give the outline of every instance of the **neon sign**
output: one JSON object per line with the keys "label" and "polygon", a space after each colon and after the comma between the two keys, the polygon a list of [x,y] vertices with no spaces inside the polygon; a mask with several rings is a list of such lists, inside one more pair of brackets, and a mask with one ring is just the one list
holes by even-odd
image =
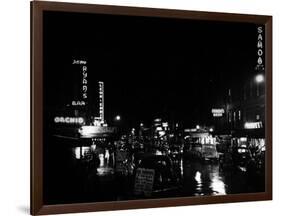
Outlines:
{"label": "neon sign", "polygon": [[87,71],[88,69],[86,63],[87,65],[87,61],[83,60],[73,60],[73,64],[81,65],[82,66],[81,68],[82,76],[81,83],[82,85],[81,90],[82,100],[72,101],[72,105],[75,106],[84,106],[86,105],[86,101],[88,97],[88,82],[87,78],[88,76]]}
{"label": "neon sign", "polygon": [[55,117],[54,120],[55,123],[59,123],[72,124],[83,124],[84,122],[84,118],[80,117]]}
{"label": "neon sign", "polygon": [[247,129],[256,129],[264,127],[263,126],[261,121],[257,122],[247,122],[244,124],[244,128]]}
{"label": "neon sign", "polygon": [[85,106],[85,104],[86,106],[85,101],[72,101],[71,105],[72,103],[72,106]]}
{"label": "neon sign", "polygon": [[212,109],[213,118],[214,117],[222,117],[225,111],[223,110],[225,109],[219,108],[217,109]]}
{"label": "neon sign", "polygon": [[263,27],[259,26],[257,29],[258,36],[257,39],[257,56],[258,56],[256,69],[258,70],[262,70],[264,69],[263,60],[263,53],[264,55],[263,46]]}

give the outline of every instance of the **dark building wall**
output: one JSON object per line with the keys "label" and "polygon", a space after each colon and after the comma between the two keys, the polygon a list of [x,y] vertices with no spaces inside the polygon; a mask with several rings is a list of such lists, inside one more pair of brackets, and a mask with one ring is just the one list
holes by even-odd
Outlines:
{"label": "dark building wall", "polygon": [[[217,100],[221,108],[225,109],[225,112],[223,116],[219,118],[214,118],[213,120],[217,130],[220,131],[227,131],[231,134],[231,131],[245,130],[245,123],[249,123],[260,122],[261,124],[255,129],[263,129],[265,122],[265,80],[258,82],[256,80],[256,76],[261,74],[252,74],[252,76],[245,80],[241,80],[241,82],[236,84],[230,85],[228,89],[225,89],[225,98],[221,97],[221,98]],[[264,76],[263,74],[260,75]]]}

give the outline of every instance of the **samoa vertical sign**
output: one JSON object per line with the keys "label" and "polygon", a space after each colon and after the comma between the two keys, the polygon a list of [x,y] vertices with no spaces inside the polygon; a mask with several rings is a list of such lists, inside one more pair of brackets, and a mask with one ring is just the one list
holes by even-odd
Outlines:
{"label": "samoa vertical sign", "polygon": [[255,68],[257,72],[263,72],[265,68],[264,63],[265,62],[264,57],[265,52],[264,43],[264,27],[262,26],[258,26],[257,29],[257,64]]}

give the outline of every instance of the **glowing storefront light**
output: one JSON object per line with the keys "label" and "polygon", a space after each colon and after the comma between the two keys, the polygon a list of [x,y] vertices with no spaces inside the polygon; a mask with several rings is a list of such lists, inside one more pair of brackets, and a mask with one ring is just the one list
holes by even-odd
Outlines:
{"label": "glowing storefront light", "polygon": [[162,131],[162,127],[158,127],[157,126],[156,131]]}
{"label": "glowing storefront light", "polygon": [[80,147],[75,147],[74,150],[74,154],[76,159],[83,159],[81,158],[85,157],[86,154],[92,151],[92,148],[89,146],[84,146]]}
{"label": "glowing storefront light", "polygon": [[247,122],[244,124],[244,128],[247,129],[256,129],[264,127],[263,126],[261,121],[257,122]]}
{"label": "glowing storefront light", "polygon": [[114,133],[114,128],[110,127],[94,126],[85,126],[87,125],[83,126],[79,129],[79,134],[80,132],[81,136],[90,137],[96,135],[100,135],[110,133]]}

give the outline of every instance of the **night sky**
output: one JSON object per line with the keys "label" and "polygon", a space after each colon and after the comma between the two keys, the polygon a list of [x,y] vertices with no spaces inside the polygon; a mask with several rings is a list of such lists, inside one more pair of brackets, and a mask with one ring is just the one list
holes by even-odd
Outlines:
{"label": "night sky", "polygon": [[90,90],[90,105],[98,117],[98,105],[95,101],[98,95],[98,81],[104,81],[105,87],[105,117],[109,124],[115,115],[120,114],[125,125],[132,126],[137,125],[141,122],[150,123],[153,118],[159,117],[169,120],[181,121],[185,126],[193,126],[199,123],[209,123],[211,118],[211,109],[217,106],[217,101],[225,96],[230,85],[243,86],[243,80],[253,75],[257,57],[257,26],[253,24],[170,19],[104,15],[55,12],[44,12],[44,89],[45,99],[44,104],[47,109],[54,107],[62,107],[71,102],[75,89],[75,83],[72,59],[87,59]]}

